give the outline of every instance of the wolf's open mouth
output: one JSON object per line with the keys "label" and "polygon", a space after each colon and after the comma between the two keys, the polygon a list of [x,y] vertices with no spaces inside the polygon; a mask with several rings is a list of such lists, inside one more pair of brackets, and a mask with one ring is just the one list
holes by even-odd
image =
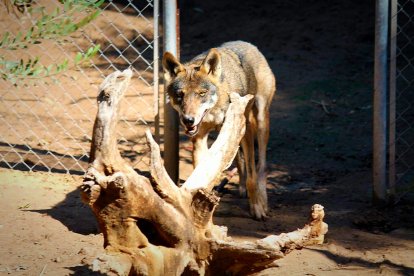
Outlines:
{"label": "wolf's open mouth", "polygon": [[197,134],[198,130],[198,125],[194,125],[196,126],[187,127],[186,125],[185,133],[190,136],[195,136],[193,135]]}
{"label": "wolf's open mouth", "polygon": [[194,136],[198,133],[199,129],[199,126],[202,122],[204,117],[207,113],[210,110],[208,109],[206,110],[205,110],[198,124],[197,125],[189,126],[184,125],[185,129],[186,136],[187,135],[191,137]]}

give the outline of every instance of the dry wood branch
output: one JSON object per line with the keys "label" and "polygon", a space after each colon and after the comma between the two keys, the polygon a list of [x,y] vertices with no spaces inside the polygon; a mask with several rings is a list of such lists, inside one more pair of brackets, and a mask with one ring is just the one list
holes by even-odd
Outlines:
{"label": "dry wood branch", "polygon": [[148,145],[151,150],[151,180],[138,174],[121,157],[117,148],[115,132],[119,111],[119,103],[131,77],[129,70],[122,72],[116,72],[107,77],[101,87],[98,99],[98,111],[94,127],[90,165],[82,186],[82,198],[93,210],[104,236],[105,254],[97,258],[92,264],[92,268],[103,273],[119,275],[214,275],[226,273],[245,275],[264,268],[291,250],[302,247],[310,243],[321,243],[328,227],[323,221],[323,206],[314,205],[310,222],[303,228],[293,232],[265,238],[256,242],[235,243],[227,235],[227,229],[213,224],[212,217],[220,198],[211,189],[220,174],[232,160],[237,151],[239,142],[244,133],[245,123],[244,109],[252,96],[239,97],[233,96],[221,133],[209,152],[206,165],[200,165],[182,188],[176,187],[167,174],[162,164],[159,148],[147,130]]}
{"label": "dry wood branch", "polygon": [[132,71],[128,69],[122,72],[117,71],[108,76],[103,82],[99,88],[99,94],[97,98],[98,104],[98,112],[94,124],[91,149],[89,162],[96,166],[104,166],[103,170],[107,173],[111,173],[117,170],[117,168],[112,167],[116,165],[122,166],[124,162],[117,149],[117,143],[115,134],[119,113],[119,102],[121,99],[130,82],[132,75]]}
{"label": "dry wood branch", "polygon": [[[153,182],[154,189],[161,197],[167,201],[172,204],[182,212],[184,212],[185,208],[183,208],[183,199],[184,195],[171,179],[162,163],[159,145],[155,141],[149,129],[146,129],[146,137],[148,146],[150,149],[151,154],[150,161],[151,159],[150,168],[151,175],[153,179],[152,184]],[[187,200],[189,200],[189,193],[186,197]]]}
{"label": "dry wood branch", "polygon": [[241,97],[236,93],[234,93],[230,96],[232,101],[226,113],[225,120],[221,130],[216,140],[208,151],[208,153],[196,168],[184,184],[181,189],[192,190],[203,188],[210,190],[219,182],[218,178],[222,172],[230,166],[237,152],[239,143],[245,132],[245,118],[244,114],[246,106],[253,97],[252,95]]}
{"label": "dry wood branch", "polygon": [[[328,225],[323,222],[324,214],[323,206],[316,204],[312,206],[309,221],[304,227],[295,231],[278,235],[271,235],[263,239],[252,242],[236,243],[216,240],[212,241],[213,255],[216,260],[210,267],[211,271],[218,273],[224,270],[239,275],[246,275],[265,268],[275,260],[282,258],[287,254],[293,250],[303,248],[304,246],[323,243],[324,237],[328,230]],[[225,258],[230,255],[232,258]]]}
{"label": "dry wood branch", "polygon": [[324,240],[324,236],[328,230],[328,225],[323,222],[324,215],[324,207],[318,204],[312,205],[309,221],[303,228],[292,232],[287,233],[283,233],[277,236],[273,235],[267,237],[263,239],[258,241],[257,243],[263,246],[267,246],[275,249],[279,251],[287,253],[295,249],[303,247],[307,245],[318,244],[322,244]]}

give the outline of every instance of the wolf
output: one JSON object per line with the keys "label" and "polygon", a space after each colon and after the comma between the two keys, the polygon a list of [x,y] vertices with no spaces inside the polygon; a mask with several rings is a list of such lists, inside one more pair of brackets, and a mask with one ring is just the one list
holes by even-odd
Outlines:
{"label": "wolf", "polygon": [[[168,52],[164,54],[162,62],[166,84],[166,89],[172,106],[179,114],[180,121],[187,135],[191,137],[193,144],[193,163],[194,167],[203,160],[203,156],[208,149],[208,134],[213,130],[219,130],[224,121],[226,112],[230,103],[230,93],[235,92],[243,96],[251,93],[254,97],[245,110],[246,122],[246,132],[240,143],[240,148],[236,157],[240,180],[239,190],[241,195],[248,195],[251,214],[258,219],[264,219],[268,210],[267,203],[266,183],[267,179],[266,168],[266,152],[269,136],[269,108],[276,90],[276,80],[263,54],[253,45],[247,42],[239,41],[225,43],[218,47],[209,50],[197,56],[190,61],[183,64],[172,54]],[[257,139],[258,153],[258,164],[256,170],[255,159],[255,138]]]}

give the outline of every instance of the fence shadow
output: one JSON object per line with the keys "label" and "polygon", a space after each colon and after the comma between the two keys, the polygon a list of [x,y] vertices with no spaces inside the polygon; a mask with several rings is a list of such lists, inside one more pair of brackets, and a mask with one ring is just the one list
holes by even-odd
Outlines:
{"label": "fence shadow", "polygon": [[[57,173],[64,174],[69,173],[75,175],[83,175],[86,168],[89,157],[85,154],[77,155],[70,155],[50,150],[36,148],[26,144],[16,144],[1,142],[0,140],[0,146],[9,150],[3,161],[0,161],[0,167],[13,169],[23,171],[36,171]],[[10,149],[11,148],[15,149],[12,152]],[[17,152],[16,150],[19,150],[23,152]]]}
{"label": "fence shadow", "polygon": [[[49,172],[62,174],[83,175],[88,167],[89,156],[87,154],[73,155],[61,153],[51,150],[35,148],[25,144],[13,144],[2,142],[0,140],[0,154],[5,147],[8,153],[3,156],[7,157],[0,161],[0,168],[12,169],[22,171],[30,171]],[[123,140],[119,142],[119,146],[124,148],[119,150],[122,157],[128,160],[132,164],[141,162],[143,158],[147,155],[148,150],[137,151],[125,149],[138,144],[140,142],[129,140]],[[144,137],[138,137],[138,140],[142,140]],[[11,152],[10,147],[15,150]],[[20,150],[22,152],[17,152],[16,150]]]}

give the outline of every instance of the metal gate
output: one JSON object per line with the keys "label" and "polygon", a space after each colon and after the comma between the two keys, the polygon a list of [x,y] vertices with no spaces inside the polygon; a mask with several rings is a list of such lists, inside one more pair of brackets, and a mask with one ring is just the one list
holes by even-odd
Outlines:
{"label": "metal gate", "polygon": [[[47,39],[31,45],[27,48],[10,50],[0,48],[0,54],[4,59],[15,60],[34,60],[37,56],[45,65],[66,59],[73,60],[78,52],[84,52],[92,46],[100,44],[100,50],[91,61],[71,67],[66,71],[58,75],[40,79],[28,78],[16,85],[6,80],[0,80],[0,167],[32,171],[41,171],[83,174],[87,166],[93,123],[97,109],[96,99],[98,88],[104,77],[117,69],[121,70],[129,67],[135,72],[126,96],[118,132],[120,150],[122,155],[138,168],[147,166],[147,151],[144,139],[145,126],[156,127],[155,133],[159,133],[158,124],[159,115],[158,78],[158,0],[130,1],[106,1],[100,6],[101,12],[99,16],[84,27],[64,39]],[[11,37],[16,37],[20,29],[28,29],[29,24],[35,24],[35,18],[24,12],[12,11],[5,6],[5,1],[0,1],[0,19],[1,39],[7,31]],[[44,6],[52,11],[63,6],[57,1],[36,0],[30,2],[32,7]]]}
{"label": "metal gate", "polygon": [[390,191],[392,195],[400,196],[414,187],[414,0],[391,0],[390,37],[390,84],[389,107],[389,175]]}
{"label": "metal gate", "polygon": [[398,201],[405,193],[414,191],[414,0],[376,0],[376,29],[375,52],[374,101],[374,131],[373,184],[374,200],[380,203]]}

